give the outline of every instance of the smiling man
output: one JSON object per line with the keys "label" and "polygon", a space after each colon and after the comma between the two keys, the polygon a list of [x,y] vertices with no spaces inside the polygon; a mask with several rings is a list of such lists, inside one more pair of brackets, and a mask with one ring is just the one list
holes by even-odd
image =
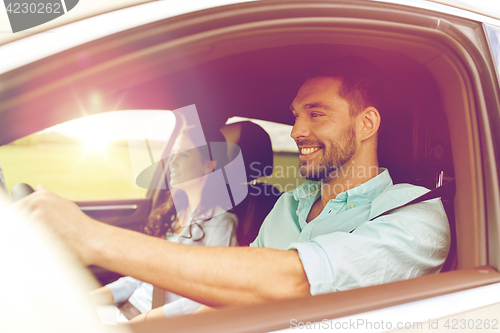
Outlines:
{"label": "smiling man", "polygon": [[212,306],[247,304],[350,289],[401,280],[439,272],[447,256],[449,245],[449,228],[445,212],[439,198],[404,207],[384,216],[379,214],[406,203],[429,190],[406,184],[393,185],[388,170],[378,167],[377,141],[385,99],[377,68],[367,60],[350,57],[328,61],[313,68],[290,106],[296,120],[291,134],[300,149],[300,173],[309,180],[294,190],[283,194],[264,222],[257,238],[249,248],[194,247],[178,244],[100,223],[84,215],[75,204],[41,188],[17,204],[25,211],[48,224],[77,254],[85,264],[94,264],[146,281],[175,293]]}
{"label": "smiling man", "polygon": [[300,173],[308,182],[282,196],[266,219],[253,246],[297,251],[309,282],[311,295],[349,289],[411,278],[439,271],[447,255],[449,247],[449,228],[445,212],[439,199],[405,207],[391,214],[372,219],[385,211],[403,204],[425,193],[427,189],[407,184],[393,185],[388,170],[379,168],[377,154],[378,135],[381,122],[380,110],[384,109],[387,101],[378,68],[370,62],[359,58],[347,57],[322,63],[311,69],[307,79],[298,92],[290,107],[296,119],[291,134],[300,151]]}

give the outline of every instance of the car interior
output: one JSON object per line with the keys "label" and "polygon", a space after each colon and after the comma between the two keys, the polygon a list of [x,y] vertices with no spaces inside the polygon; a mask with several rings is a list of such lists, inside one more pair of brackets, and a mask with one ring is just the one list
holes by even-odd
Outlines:
{"label": "car interior", "polygon": [[[391,107],[381,111],[383,117],[379,151],[380,165],[389,169],[395,183],[409,183],[433,189],[441,177],[441,184],[455,178],[454,157],[450,135],[455,134],[458,141],[462,141],[466,138],[456,130],[449,132],[448,118],[458,119],[459,113],[455,92],[448,88],[450,101],[444,103],[443,94],[429,68],[440,71],[443,76],[451,74],[444,71],[445,59],[433,54],[429,56],[431,64],[420,63],[406,55],[396,52],[362,46],[308,44],[265,48],[235,54],[199,64],[144,83],[138,87],[124,91],[127,97],[121,99],[122,103],[141,104],[145,97],[142,91],[147,91],[150,103],[170,105],[172,109],[178,106],[196,104],[203,125],[221,127],[229,117],[238,116],[273,121],[293,125],[293,118],[288,107],[298,89],[305,79],[304,73],[308,67],[327,59],[351,54],[359,56],[368,55],[384,70],[391,97]],[[443,198],[454,238],[450,257],[444,270],[454,269],[457,264],[455,233],[455,221],[454,193],[449,193],[449,198]],[[465,239],[464,252],[469,252],[473,243],[478,250],[478,240],[471,236],[478,233],[477,226],[471,225],[470,218],[467,224],[460,225],[462,235],[468,235],[471,239]],[[458,267],[473,267],[477,265],[478,253],[471,258],[471,252],[459,257]],[[445,104],[454,105],[454,109],[448,109],[450,116],[446,114]],[[241,133],[244,138],[251,143],[251,134]],[[447,87],[454,83],[444,76]],[[465,214],[461,211],[460,216],[472,216],[472,210]],[[464,112],[465,105],[459,105]],[[245,157],[245,147],[241,147]],[[424,52],[420,50],[422,58]]]}
{"label": "car interior", "polygon": [[[356,45],[320,44],[295,45],[298,41],[295,36],[292,45],[265,47],[261,45],[255,50],[241,52],[207,61],[203,56],[198,65],[193,58],[191,66],[180,66],[188,67],[116,92],[123,109],[150,108],[174,109],[185,105],[196,104],[203,127],[223,127],[228,117],[237,116],[273,121],[293,125],[293,118],[288,106],[305,78],[304,74],[307,68],[321,61],[345,55],[367,56],[384,70],[391,100],[389,109],[381,111],[383,116],[379,150],[380,165],[389,169],[394,183],[409,183],[426,187],[430,189],[455,178],[457,167],[457,195],[452,191],[442,198],[449,219],[452,236],[452,246],[443,271],[477,266],[484,262],[484,232],[471,204],[461,204],[470,199],[464,187],[468,182],[470,191],[478,175],[474,164],[455,162],[466,158],[464,150],[457,147],[470,147],[474,133],[472,128],[465,128],[468,122],[466,117],[471,110],[464,104],[457,103],[457,90],[466,98],[464,83],[446,57],[427,45],[422,45],[420,49],[415,46],[417,58],[391,50]],[[266,198],[250,196],[234,210],[242,222],[239,232],[240,245],[248,245],[255,236],[260,225],[277,198],[272,196]],[[270,145],[255,156],[250,157],[254,131],[248,129],[241,132],[240,144],[245,160],[251,162],[259,158],[266,158],[269,162],[272,152]],[[257,201],[267,204],[258,218],[248,216],[248,212],[255,212]],[[394,42],[393,48],[400,48],[399,43]],[[460,217],[455,223],[455,215]],[[273,186],[262,184],[258,186]]]}
{"label": "car interior", "polygon": [[[233,13],[234,19],[225,18],[224,23],[205,20],[200,15],[170,20],[168,28],[159,22],[116,34],[61,53],[56,64],[53,60],[41,60],[27,77],[34,88],[29,97],[16,97],[16,90],[7,103],[23,105],[17,112],[2,116],[1,120],[17,123],[28,115],[35,106],[40,110],[51,110],[52,117],[38,117],[22,128],[8,128],[5,138],[19,137],[59,122],[79,116],[75,94],[82,100],[87,92],[97,90],[103,95],[102,105],[86,105],[94,113],[111,110],[150,109],[172,110],[195,103],[203,126],[222,128],[226,137],[231,137],[231,125],[224,125],[229,117],[239,116],[292,125],[294,120],[288,107],[303,82],[308,68],[324,60],[349,55],[368,58],[382,69],[390,94],[390,107],[382,111],[382,126],[379,144],[380,166],[389,168],[394,183],[410,183],[432,189],[451,180],[456,180],[456,187],[443,198],[452,233],[452,247],[443,271],[467,269],[491,264],[496,258],[488,253],[486,234],[485,197],[483,183],[486,168],[481,160],[479,112],[485,108],[477,67],[465,47],[439,31],[425,27],[425,19],[418,16],[393,16],[398,23],[377,21],[357,15],[333,11],[330,16],[310,13],[315,18],[305,18],[295,12],[269,13],[266,19],[253,22],[250,14]],[[250,218],[248,213],[262,200],[272,207],[277,196],[267,198],[250,198],[234,210],[243,222],[239,237],[243,246],[251,242],[265,214]],[[265,135],[259,128],[245,128],[241,128],[240,139],[236,140],[244,156],[250,154],[253,135]],[[148,213],[155,190],[150,190],[139,207],[143,216]],[[268,166],[272,152],[267,148],[247,160],[265,159]],[[87,57],[76,69],[72,64],[77,57]],[[102,219],[119,226],[118,217]],[[405,20],[409,22],[424,22],[412,26],[404,25]],[[51,84],[44,86],[43,81],[50,79]],[[97,203],[85,202],[81,206]]]}
{"label": "car interior", "polygon": [[239,246],[248,246],[257,236],[261,225],[267,215],[273,207],[281,192],[271,184],[263,182],[257,182],[259,176],[266,177],[271,176],[273,168],[273,152],[271,140],[269,135],[261,126],[249,121],[245,121],[222,126],[221,131],[225,136],[227,142],[231,142],[237,144],[243,157],[248,186],[248,194],[245,199],[233,208],[232,212],[238,217],[237,237]]}

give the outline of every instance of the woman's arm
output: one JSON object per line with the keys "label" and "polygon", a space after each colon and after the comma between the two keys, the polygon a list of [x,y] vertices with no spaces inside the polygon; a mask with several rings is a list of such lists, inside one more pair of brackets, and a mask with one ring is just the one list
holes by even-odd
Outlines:
{"label": "woman's arm", "polygon": [[205,313],[206,312],[216,311],[217,310],[213,308],[205,305],[200,306],[197,310],[192,313],[193,314]]}
{"label": "woman's arm", "polygon": [[110,305],[114,303],[114,298],[112,293],[110,289],[104,286],[97,289],[93,290],[89,293],[91,300],[95,305]]}
{"label": "woman's arm", "polygon": [[128,322],[129,323],[135,323],[142,322],[148,320],[154,319],[165,318],[163,314],[163,310],[162,307],[158,307],[147,312],[141,314],[135,317]]}

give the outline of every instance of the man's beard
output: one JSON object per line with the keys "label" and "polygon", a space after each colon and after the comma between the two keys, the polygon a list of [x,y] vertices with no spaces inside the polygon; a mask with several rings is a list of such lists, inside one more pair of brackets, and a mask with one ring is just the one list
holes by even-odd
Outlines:
{"label": "man's beard", "polygon": [[354,124],[351,124],[337,139],[337,140],[327,153],[323,144],[321,146],[323,155],[318,160],[314,161],[306,160],[300,163],[299,170],[301,177],[308,180],[321,181],[338,174],[339,169],[349,162],[356,152],[357,147],[355,139],[355,135]]}

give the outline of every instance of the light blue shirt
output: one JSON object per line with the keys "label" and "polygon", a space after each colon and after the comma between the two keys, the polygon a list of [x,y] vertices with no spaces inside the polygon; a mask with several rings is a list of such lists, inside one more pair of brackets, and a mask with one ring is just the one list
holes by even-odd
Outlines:
{"label": "light blue shirt", "polygon": [[312,295],[374,285],[412,278],[440,271],[448,253],[450,244],[450,234],[448,221],[440,199],[434,199],[404,207],[393,213],[368,221],[379,214],[410,201],[427,192],[426,188],[405,184],[393,185],[388,170],[380,168],[381,173],[363,184],[341,193],[334,199],[330,200],[319,215],[307,224],[306,219],[314,202],[320,197],[321,182],[307,181],[296,189],[283,194],[265,220],[256,239],[250,246],[265,247],[286,250],[297,250],[310,285],[310,291]]}

